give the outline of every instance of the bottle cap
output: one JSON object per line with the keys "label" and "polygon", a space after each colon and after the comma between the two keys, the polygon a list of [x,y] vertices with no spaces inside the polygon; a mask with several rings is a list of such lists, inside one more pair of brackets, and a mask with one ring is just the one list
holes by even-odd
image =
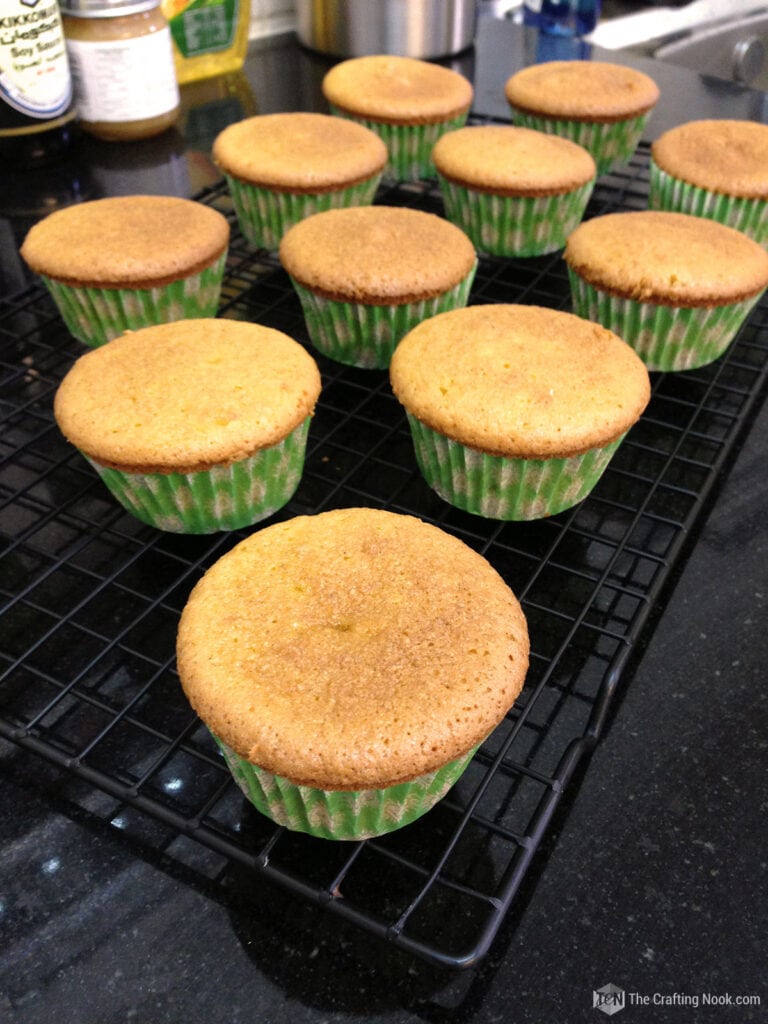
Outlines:
{"label": "bottle cap", "polygon": [[106,18],[127,15],[151,10],[159,7],[161,0],[61,0],[61,7],[62,13],[72,17],[89,18]]}

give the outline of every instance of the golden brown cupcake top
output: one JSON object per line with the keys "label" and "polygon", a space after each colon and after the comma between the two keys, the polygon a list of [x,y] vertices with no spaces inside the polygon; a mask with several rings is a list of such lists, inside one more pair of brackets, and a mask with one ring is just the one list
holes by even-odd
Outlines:
{"label": "golden brown cupcake top", "polygon": [[567,139],[522,127],[507,125],[478,125],[461,128],[443,135],[433,147],[432,158],[438,173],[450,181],[474,190],[506,196],[541,196],[561,194],[584,185],[596,176],[596,162],[586,149]]}
{"label": "golden brown cupcake top", "polygon": [[421,323],[404,337],[394,352],[389,372],[394,393],[408,412],[443,436],[488,454],[529,459],[564,458],[606,445],[620,437],[640,416],[650,397],[648,370],[630,346],[606,328],[571,314],[542,307],[511,305],[477,305],[440,314]]}
{"label": "golden brown cupcake top", "polygon": [[337,190],[369,179],[382,172],[387,159],[386,146],[373,131],[353,122],[325,114],[305,112],[291,112],[253,116],[228,126],[214,139],[213,158],[222,171],[242,181],[272,190],[302,193],[318,193]]}
{"label": "golden brown cupcake top", "polygon": [[473,269],[476,262],[475,250],[468,237],[457,227],[436,215],[407,208],[380,206],[362,206],[325,211],[306,218],[292,227],[282,239],[279,250],[280,260],[291,277],[300,284],[327,298],[376,305],[401,304],[442,294],[462,281]]}
{"label": "golden brown cupcake top", "polygon": [[723,119],[693,121],[675,127],[662,134],[652,145],[652,158],[663,171],[694,186],[729,195],[749,198],[768,199],[768,125],[749,121]]}
{"label": "golden brown cupcake top", "polygon": [[303,347],[283,333],[258,325],[223,319],[194,319],[153,326],[123,335],[81,356],[64,377],[55,395],[54,412],[61,431],[70,442],[99,464],[131,472],[188,472],[234,462],[281,441],[312,412],[320,391],[320,376],[316,364]]}
{"label": "golden brown cupcake top", "polygon": [[196,585],[181,616],[177,645],[178,674],[188,699],[212,732],[248,761],[297,783],[329,790],[383,788],[434,770],[467,752],[484,739],[504,717],[522,688],[528,665],[529,645],[525,617],[512,591],[483,557],[449,533],[412,517],[374,509],[352,508],[296,518],[259,530],[222,557]]}
{"label": "golden brown cupcake top", "polygon": [[633,211],[603,215],[584,222],[569,236],[563,256],[573,271],[590,284],[608,293],[641,301],[679,307],[716,306],[729,304],[755,295],[768,285],[768,253],[757,243],[739,231],[709,219],[682,213],[655,211]]}
{"label": "golden brown cupcake top", "polygon": [[473,96],[472,84],[463,76],[448,68],[419,59],[392,55],[368,55],[347,60],[333,66],[326,74],[322,83],[323,94],[329,103],[346,113],[384,123],[417,125],[442,122],[464,114],[469,110]]}
{"label": "golden brown cupcake top", "polygon": [[21,255],[33,271],[66,283],[111,288],[156,286],[188,276],[212,264],[227,248],[230,235],[229,223],[221,213],[196,201],[170,196],[135,195],[99,199],[73,205],[53,212],[30,229],[21,248]]}
{"label": "golden brown cupcake top", "polygon": [[584,60],[546,62],[526,67],[512,75],[505,84],[505,95],[511,106],[522,111],[551,118],[560,118],[579,121],[594,121],[607,123],[641,115],[652,109],[659,97],[659,89],[651,77],[635,69],[607,62]]}

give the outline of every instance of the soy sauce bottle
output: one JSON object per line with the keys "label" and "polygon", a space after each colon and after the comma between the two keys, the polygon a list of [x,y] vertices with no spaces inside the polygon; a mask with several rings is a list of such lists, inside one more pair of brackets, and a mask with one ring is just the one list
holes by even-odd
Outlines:
{"label": "soy sauce bottle", "polygon": [[71,77],[60,11],[56,0],[0,0],[0,165],[7,167],[30,167],[48,162],[64,155],[72,143],[75,124],[75,110]]}

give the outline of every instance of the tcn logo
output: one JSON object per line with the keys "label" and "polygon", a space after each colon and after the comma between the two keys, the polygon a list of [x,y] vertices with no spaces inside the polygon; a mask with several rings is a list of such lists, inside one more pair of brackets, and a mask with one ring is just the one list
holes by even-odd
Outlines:
{"label": "tcn logo", "polygon": [[610,983],[597,990],[593,990],[593,1008],[597,1008],[607,1015],[612,1015],[623,1009],[625,1005],[625,991]]}

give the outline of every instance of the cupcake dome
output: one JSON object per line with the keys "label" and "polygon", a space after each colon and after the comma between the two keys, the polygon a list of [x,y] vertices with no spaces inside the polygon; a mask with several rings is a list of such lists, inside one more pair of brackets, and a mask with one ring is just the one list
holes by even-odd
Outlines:
{"label": "cupcake dome", "polygon": [[591,151],[600,174],[629,159],[634,152],[650,113],[659,99],[659,90],[652,78],[636,69],[607,62],[574,60],[547,62],[526,67],[513,74],[505,84],[505,95],[517,124],[563,136]]}
{"label": "cupcake dome", "polygon": [[597,171],[594,159],[584,148],[566,139],[525,128],[508,125],[480,125],[466,127],[444,134],[434,147],[433,157],[448,218],[462,228],[481,252],[505,256],[533,256],[548,253],[563,247],[567,236],[580,222],[594,186]]}
{"label": "cupcake dome", "polygon": [[319,113],[293,112],[254,116],[228,126],[215,138],[212,157],[227,178],[241,231],[250,242],[263,248],[276,249],[284,232],[301,218],[322,210],[368,203],[373,200],[387,159],[386,147],[375,133],[360,125]]}
{"label": "cupcake dome", "polygon": [[370,55],[346,60],[332,67],[323,78],[322,91],[333,113],[356,120],[377,132],[386,142],[389,155],[387,176],[402,180],[414,180],[435,176],[430,152],[436,141],[445,131],[462,126],[466,121],[473,98],[473,88],[468,80],[456,72],[436,64],[414,58],[389,55]]}
{"label": "cupcake dome", "polygon": [[284,236],[279,249],[280,258],[300,297],[311,339],[316,348],[332,358],[358,366],[386,369],[397,341],[423,318],[467,302],[477,263],[474,246],[460,229],[437,215],[411,209],[379,205],[323,212],[301,221]]}
{"label": "cupcake dome", "polygon": [[633,350],[612,332],[572,314],[540,307],[509,304],[472,306],[429,319],[412,330],[397,347],[389,369],[393,390],[407,413],[419,466],[428,484],[448,502],[475,514],[498,519],[532,519],[557,513],[583,499],[595,485],[622,438],[643,412],[650,396],[648,372]]}
{"label": "cupcake dome", "polygon": [[528,664],[528,637],[524,614],[509,587],[483,557],[450,534],[412,517],[374,509],[352,508],[297,518],[259,530],[222,557],[195,586],[180,620],[177,647],[179,677],[188,699],[223,748],[236,779],[259,809],[283,825],[327,838],[356,839],[400,827],[426,811],[456,779],[476,748],[509,711],[523,684]]}
{"label": "cupcake dome", "polygon": [[742,231],[765,246],[768,242],[768,126],[757,122],[722,119],[693,121],[671,128],[652,143],[651,154],[649,204],[654,209],[677,211],[710,218]]}
{"label": "cupcake dome", "polygon": [[213,316],[217,310],[230,233],[229,223],[220,212],[192,200],[168,196],[138,195],[93,200],[57,210],[29,229],[20,251],[30,268],[43,278],[72,334],[87,345],[98,346],[123,332],[173,320]]}
{"label": "cupcake dome", "polygon": [[280,509],[293,494],[301,476],[309,420],[320,391],[320,376],[315,362],[302,346],[280,332],[256,325],[221,319],[200,319],[150,327],[121,337],[77,360],[63,379],[55,395],[54,412],[61,432],[92,464],[115,497],[138,518],[158,528],[176,532],[203,533],[249,525]]}
{"label": "cupcake dome", "polygon": [[635,348],[651,370],[683,370],[705,365],[721,355],[768,284],[768,252],[741,232],[711,220],[682,213],[659,211],[634,211],[609,214],[583,222],[569,237],[564,254],[568,267],[575,312],[614,330]]}

